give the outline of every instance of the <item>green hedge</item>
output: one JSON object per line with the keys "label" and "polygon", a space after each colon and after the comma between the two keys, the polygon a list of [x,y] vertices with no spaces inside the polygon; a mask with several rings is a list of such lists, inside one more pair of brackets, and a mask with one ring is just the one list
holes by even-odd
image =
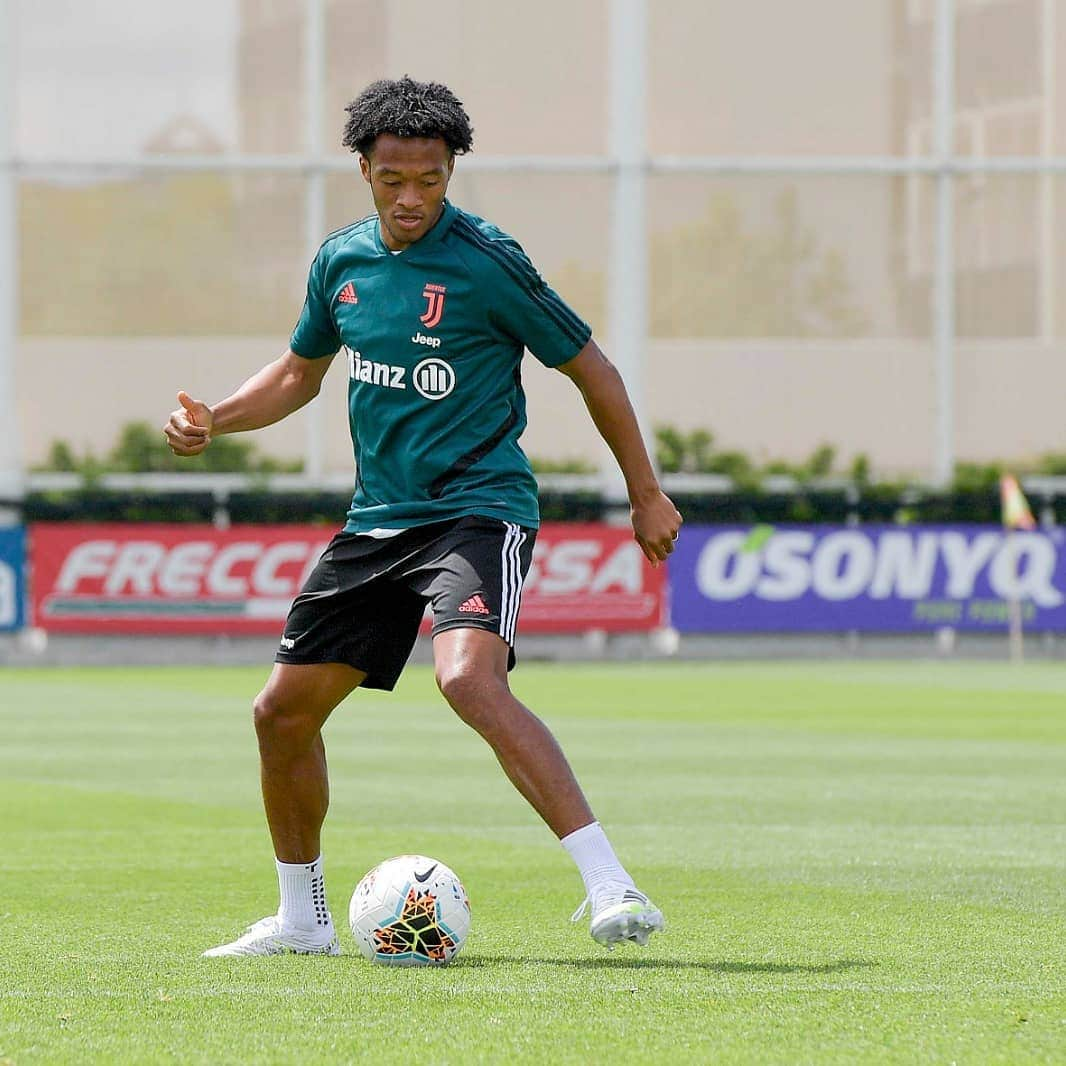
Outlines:
{"label": "green hedge", "polygon": [[[731,479],[733,490],[716,493],[674,493],[675,501],[689,523],[842,523],[850,521],[873,523],[999,522],[999,464],[958,464],[951,488],[937,491],[912,482],[875,480],[866,456],[857,455],[843,473],[837,469],[837,448],[825,443],[799,464],[773,460],[759,463],[744,453],[717,449],[712,430],[682,431],[666,425],[655,430],[654,446],[659,467],[666,474],[710,474]],[[124,425],[113,448],[100,460],[89,454],[78,455],[66,442],[56,441],[44,469],[83,474],[90,486],[74,492],[33,493],[24,501],[25,520],[211,522],[218,506],[211,493],[117,492],[101,489],[97,480],[103,473],[234,472],[257,475],[299,470],[299,463],[285,464],[259,455],[252,439],[219,438],[198,460],[178,459],[167,450],[158,429],[141,422]],[[229,494],[226,506],[231,523],[316,523],[335,528],[342,522],[350,502],[349,494],[317,491],[295,494],[273,494],[265,490]],[[541,514],[547,521],[596,521],[604,518],[609,508],[597,493],[552,491],[541,493]],[[1013,465],[1015,474],[1066,475],[1066,454],[1048,454],[1029,464]],[[533,467],[541,473],[594,472],[585,460],[546,462],[534,460]],[[1066,522],[1065,495],[1031,501],[1035,511],[1053,514],[1058,523]],[[772,488],[786,476],[798,489],[785,493]]]}
{"label": "green hedge", "polygon": [[[726,493],[675,493],[673,497],[688,523],[848,523],[997,523],[1000,519],[998,488],[958,487],[942,492],[910,488],[868,486],[863,490],[845,487],[829,490],[803,489],[793,494],[744,490]],[[218,505],[210,493],[86,491],[30,494],[24,502],[25,521],[69,521],[212,522]],[[341,525],[350,502],[349,494],[319,492],[275,494],[265,492],[231,493],[225,505],[232,523],[311,523],[334,527]],[[551,491],[541,495],[541,514],[545,521],[598,521],[605,518],[610,507],[595,493]],[[1038,516],[1049,507],[1058,524],[1066,524],[1066,495],[1030,501]]]}

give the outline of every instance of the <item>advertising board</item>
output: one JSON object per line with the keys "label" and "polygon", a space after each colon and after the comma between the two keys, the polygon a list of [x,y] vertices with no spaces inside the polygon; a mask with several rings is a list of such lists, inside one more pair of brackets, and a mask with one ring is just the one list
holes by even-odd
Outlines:
{"label": "advertising board", "polygon": [[526,632],[570,632],[598,629],[609,631],[637,631],[653,629],[663,624],[666,577],[664,568],[652,568],[633,539],[631,529],[594,524],[547,524],[538,533],[532,564],[525,587],[519,625]]}
{"label": "advertising board", "polygon": [[[234,527],[223,531],[207,525],[121,524],[103,525],[40,523],[31,528],[35,624],[50,631],[88,633],[278,634],[290,603],[331,538],[333,530],[291,525]],[[541,527],[524,593],[519,625],[526,632],[573,632],[596,628],[610,631],[651,629],[662,623],[665,580],[663,570],[649,567],[627,529],[595,525],[548,525]]]}
{"label": "advertising board", "polygon": [[25,529],[20,526],[0,527],[0,631],[12,631],[22,628],[25,618],[24,599],[25,549]]}
{"label": "advertising board", "polygon": [[312,527],[277,525],[216,529],[210,525],[37,523],[31,526],[32,592],[35,624],[49,631],[91,633],[253,634],[278,632],[293,597],[329,541],[332,532]]}
{"label": "advertising board", "polygon": [[998,526],[961,525],[828,527],[795,525],[774,527],[707,526],[684,527],[670,565],[671,623],[682,632],[741,631],[918,631],[944,627],[972,630],[1005,628],[1012,600],[1020,604],[1023,622],[1030,630],[1066,630],[1066,535],[1060,529],[1010,532]]}

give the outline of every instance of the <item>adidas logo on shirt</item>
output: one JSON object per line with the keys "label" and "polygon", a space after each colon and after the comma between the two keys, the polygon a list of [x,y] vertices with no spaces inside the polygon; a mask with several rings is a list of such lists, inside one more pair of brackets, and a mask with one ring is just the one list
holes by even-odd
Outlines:
{"label": "adidas logo on shirt", "polygon": [[489,615],[491,612],[480,594],[476,594],[465,601],[458,608],[459,612],[464,613],[480,614]]}

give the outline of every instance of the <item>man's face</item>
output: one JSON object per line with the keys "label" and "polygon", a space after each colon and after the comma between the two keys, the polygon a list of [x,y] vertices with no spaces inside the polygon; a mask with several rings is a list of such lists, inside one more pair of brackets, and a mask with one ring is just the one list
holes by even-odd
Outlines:
{"label": "man's face", "polygon": [[401,250],[423,237],[439,219],[455,159],[442,138],[402,138],[387,133],[377,137],[368,156],[360,155],[360,168],[363,176],[370,185],[375,206],[380,218],[384,243],[393,250]]}

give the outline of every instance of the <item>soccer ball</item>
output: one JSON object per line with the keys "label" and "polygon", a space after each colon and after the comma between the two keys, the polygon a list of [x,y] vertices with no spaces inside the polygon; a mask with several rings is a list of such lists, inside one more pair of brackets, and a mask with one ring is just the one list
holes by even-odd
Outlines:
{"label": "soccer ball", "polygon": [[349,905],[349,921],[352,932],[361,953],[371,961],[398,966],[445,965],[453,959],[465,941],[470,926],[470,906],[465,890],[454,872],[438,860],[420,855],[403,855],[386,860],[367,873],[356,887]]}

